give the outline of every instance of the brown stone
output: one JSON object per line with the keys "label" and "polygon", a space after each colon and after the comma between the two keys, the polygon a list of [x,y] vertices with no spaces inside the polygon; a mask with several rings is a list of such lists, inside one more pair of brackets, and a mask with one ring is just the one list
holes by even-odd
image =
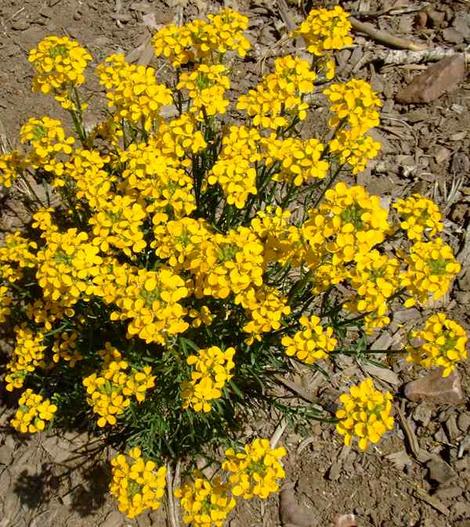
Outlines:
{"label": "brown stone", "polygon": [[430,67],[413,79],[410,84],[400,89],[396,96],[396,100],[401,103],[426,103],[435,100],[443,94],[454,90],[460,82],[464,79],[465,73],[465,59],[463,54],[457,54],[450,57],[446,57]]}
{"label": "brown stone", "polygon": [[404,392],[406,398],[415,402],[425,400],[439,404],[458,404],[462,402],[464,398],[459,375],[457,371],[455,371],[447,377],[442,377],[441,370],[439,369],[428,374],[405,385]]}

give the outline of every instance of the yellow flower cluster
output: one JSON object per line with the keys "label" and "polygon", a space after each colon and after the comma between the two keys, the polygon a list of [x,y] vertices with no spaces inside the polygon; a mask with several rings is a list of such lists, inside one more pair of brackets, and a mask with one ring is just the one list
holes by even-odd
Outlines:
{"label": "yellow flower cluster", "polygon": [[92,58],[90,54],[75,41],[67,37],[49,36],[39,42],[38,46],[30,51],[28,59],[35,71],[33,82],[33,91],[47,94],[52,92],[60,104],[66,109],[78,109],[70,97],[70,88],[79,86],[85,82],[84,72],[88,63]]}
{"label": "yellow flower cluster", "polygon": [[94,293],[93,279],[100,273],[100,266],[103,260],[99,254],[99,248],[90,243],[87,233],[83,232],[78,232],[76,228],[72,228],[63,233],[52,231],[46,234],[47,245],[37,253],[38,265],[36,276],[39,285],[42,289],[44,297],[56,301],[60,299],[61,304],[69,307],[75,304],[80,298],[87,299]]}
{"label": "yellow flower cluster", "polygon": [[[114,296],[106,299],[109,303],[115,303],[118,309],[111,314],[111,320],[130,320],[128,327],[128,337],[137,335],[147,343],[155,342],[164,345],[168,336],[176,335],[185,331],[190,326],[183,318],[186,314],[186,309],[178,302],[190,294],[184,279],[166,267],[162,267],[157,271],[149,271],[141,269],[128,275],[126,285],[122,286],[114,292]],[[126,274],[126,269],[122,270]]]}
{"label": "yellow flower cluster", "polygon": [[105,170],[105,166],[110,160],[109,156],[105,156],[96,150],[90,150],[77,148],[73,153],[65,165],[65,174],[72,179],[76,186],[76,192],[77,198],[86,200],[91,208],[98,208],[102,202],[106,200],[110,192],[112,183],[117,179]]}
{"label": "yellow flower cluster", "polygon": [[454,370],[457,363],[466,359],[467,355],[466,345],[468,340],[465,329],[455,321],[448,319],[444,313],[437,313],[430,316],[426,321],[423,329],[418,331],[412,331],[410,336],[413,342],[407,347],[408,354],[406,358],[407,362],[413,362],[427,368],[438,367],[442,368],[442,376],[447,378]]}
{"label": "yellow flower cluster", "polygon": [[287,335],[283,337],[281,342],[285,349],[285,353],[289,356],[294,356],[299,360],[307,364],[312,364],[319,360],[327,358],[329,354],[334,350],[337,344],[337,340],[333,336],[333,328],[329,327],[323,328],[320,322],[320,318],[314,315],[310,317],[302,316],[299,321],[303,329],[295,333],[292,337]]}
{"label": "yellow flower cluster", "polygon": [[353,41],[352,37],[350,36],[351,24],[348,19],[348,14],[340,6],[336,6],[332,9],[325,9],[323,8],[311,10],[307,17],[293,34],[299,36],[305,40],[308,51],[316,56],[320,56],[332,50],[338,50],[352,45]]}
{"label": "yellow flower cluster", "polygon": [[358,385],[351,386],[349,393],[342,394],[340,397],[341,407],[336,411],[336,416],[339,420],[336,426],[336,430],[343,436],[345,445],[350,446],[354,437],[358,439],[358,445],[361,450],[366,450],[370,443],[377,443],[380,439],[388,430],[392,430],[394,426],[394,418],[390,415],[392,408],[392,395],[388,392],[382,392],[376,389],[371,379],[367,378]]}
{"label": "yellow flower cluster", "polygon": [[370,252],[358,254],[355,258],[354,267],[349,271],[348,276],[351,285],[356,292],[356,296],[346,303],[344,307],[351,312],[367,314],[364,319],[366,332],[370,332],[374,329],[387,325],[390,321],[388,314],[389,307],[387,301],[399,290],[399,272],[400,264],[398,259],[389,257],[376,250],[371,250]]}
{"label": "yellow flower cluster", "polygon": [[12,304],[13,300],[8,287],[0,285],[0,324],[4,323],[7,319],[11,312],[10,305]]}
{"label": "yellow flower cluster", "polygon": [[201,131],[196,129],[197,124],[193,115],[188,113],[182,113],[179,117],[169,121],[162,122],[158,130],[158,144],[163,155],[180,159],[183,166],[187,167],[191,166],[191,161],[187,158],[188,152],[195,154],[199,153],[208,146]]}
{"label": "yellow flower cluster", "polygon": [[303,100],[306,94],[313,92],[316,75],[310,68],[309,61],[289,55],[284,57],[280,57],[275,60],[275,71],[262,79],[255,89],[249,90],[247,94],[239,96],[236,108],[244,111],[252,118],[254,126],[261,128],[274,129],[288,125],[288,118],[296,117],[300,120],[304,120],[307,114],[308,104]]}
{"label": "yellow flower cluster", "polygon": [[61,359],[69,363],[70,367],[74,367],[77,362],[83,359],[83,355],[77,350],[79,335],[77,331],[73,331],[71,332],[65,332],[59,333],[55,339],[52,347],[53,357],[53,361],[57,364]]}
{"label": "yellow flower cluster", "polygon": [[405,230],[407,235],[410,240],[423,240],[425,235],[431,237],[435,236],[443,230],[442,216],[436,203],[429,199],[419,194],[414,194],[404,199],[398,199],[393,205],[402,220],[400,223],[400,227]]}
{"label": "yellow flower cluster", "polygon": [[237,295],[235,301],[241,304],[250,318],[249,322],[243,326],[242,330],[250,335],[246,342],[251,345],[255,340],[262,341],[262,334],[274,330],[278,330],[281,326],[282,316],[290,314],[291,308],[287,304],[287,298],[281,295],[277,289],[266,286],[258,288],[250,288]]}
{"label": "yellow flower cluster", "polygon": [[8,153],[0,154],[0,185],[6,188],[10,188],[19,175],[24,169],[26,160],[22,158],[18,151],[13,151]]}
{"label": "yellow flower cluster", "polygon": [[231,372],[235,365],[233,361],[233,357],[235,353],[235,349],[231,347],[223,350],[216,346],[205,349],[200,349],[197,355],[190,355],[187,359],[187,364],[194,367],[191,376],[191,381],[185,381],[182,385],[183,409],[190,407],[197,412],[209,412],[212,408],[211,401],[222,397],[222,390],[226,383],[232,376]]}
{"label": "yellow flower cluster", "polygon": [[331,104],[330,108],[334,115],[330,119],[329,123],[331,127],[335,127],[343,123],[347,123],[357,136],[378,125],[379,123],[379,114],[378,109],[381,105],[381,101],[373,91],[371,86],[368,82],[358,79],[353,79],[345,83],[340,83],[332,84],[322,92],[328,97]]}
{"label": "yellow flower cluster", "polygon": [[159,30],[153,37],[153,44],[156,56],[162,56],[171,61],[174,67],[178,67],[189,62],[200,62],[213,63],[221,60],[224,54],[229,51],[235,51],[240,57],[244,57],[251,46],[248,40],[243,33],[248,28],[248,18],[226,7],[214,15],[208,15],[209,23],[202,20],[196,20],[179,27],[173,24],[168,25]]}
{"label": "yellow flower cluster", "polygon": [[233,495],[237,497],[241,497],[245,499],[250,499],[256,496],[265,500],[272,493],[278,492],[279,488],[279,482],[286,476],[280,460],[286,453],[285,447],[271,448],[269,440],[257,438],[252,443],[246,444],[242,452],[236,452],[234,449],[230,448],[225,451],[226,458],[222,464],[222,469],[226,471],[230,474],[229,481]]}
{"label": "yellow flower cluster", "polygon": [[126,164],[122,174],[124,181],[121,190],[139,202],[144,198],[147,204],[146,209],[147,213],[154,213],[153,222],[156,225],[164,223],[169,219],[175,219],[192,214],[196,207],[192,179],[180,166],[181,162],[173,157],[163,155],[157,141],[151,140],[147,143],[132,143],[127,150],[121,152],[120,161]]}
{"label": "yellow flower cluster", "polygon": [[155,247],[155,252],[158,257],[166,260],[169,265],[177,271],[183,269],[188,268],[193,257],[197,255],[198,249],[204,240],[210,236],[209,227],[204,219],[195,220],[189,217],[184,217],[178,220],[170,221],[164,224],[157,224],[154,228],[154,235],[155,239],[152,243],[152,247]]}
{"label": "yellow flower cluster", "polygon": [[18,431],[22,433],[35,433],[44,430],[46,423],[52,420],[57,409],[57,406],[51,403],[48,399],[44,399],[41,395],[34,393],[31,389],[27,389],[23,393],[19,400],[19,407],[15,415],[11,421],[11,425]]}
{"label": "yellow flower cluster", "polygon": [[273,180],[292,182],[296,187],[315,179],[324,179],[328,173],[329,163],[324,159],[322,159],[322,154],[324,147],[318,140],[313,138],[305,140],[298,138],[279,139],[273,134],[262,142],[266,152],[265,162],[268,167],[277,161],[280,165],[280,171],[274,175]]}
{"label": "yellow flower cluster", "polygon": [[215,477],[212,481],[199,477],[195,477],[193,481],[185,483],[179,488],[175,490],[175,495],[180,501],[183,511],[183,520],[185,524],[190,524],[194,527],[224,527],[226,519],[235,506],[236,502],[230,493],[230,487],[219,478]]}
{"label": "yellow flower cluster", "polygon": [[21,269],[34,268],[37,262],[35,253],[33,251],[37,251],[37,243],[24,237],[20,231],[6,234],[3,241],[3,246],[0,246],[0,276],[2,279],[12,283],[20,279],[23,274]]}
{"label": "yellow flower cluster", "polygon": [[244,207],[249,195],[257,195],[256,178],[256,163],[262,159],[259,151],[260,135],[256,129],[250,129],[244,126],[231,126],[228,134],[224,136],[222,142],[223,146],[218,158],[207,177],[207,181],[209,185],[220,184],[228,204],[233,204],[240,209]]}
{"label": "yellow flower cluster", "polygon": [[378,154],[381,147],[381,143],[366,135],[358,135],[356,130],[343,129],[339,131],[329,143],[329,149],[332,154],[337,154],[341,165],[349,165],[352,170],[352,174],[357,174],[365,169],[369,161],[375,158]]}
{"label": "yellow flower cluster", "polygon": [[190,270],[195,276],[195,294],[199,299],[203,296],[212,296],[216,298],[227,298],[231,293],[238,294],[252,286],[260,287],[263,283],[264,262],[263,257],[263,246],[255,234],[245,227],[240,227],[235,230],[231,230],[225,235],[217,233],[204,242],[199,247],[199,254],[194,256],[190,263]]}
{"label": "yellow flower cluster", "polygon": [[319,207],[310,211],[309,218],[300,229],[303,241],[304,259],[313,272],[314,290],[319,291],[325,290],[329,285],[337,284],[347,277],[347,270],[345,265],[352,261],[360,254],[366,254],[376,245],[384,241],[386,235],[390,229],[387,219],[388,213],[381,205],[379,197],[371,195],[361,186],[348,186],[342,182],[326,191],[324,199]]}
{"label": "yellow flower cluster", "polygon": [[224,65],[220,64],[214,65],[200,64],[195,70],[188,72],[184,72],[180,75],[177,90],[187,90],[191,102],[189,111],[195,114],[199,120],[217,115],[223,115],[228,107],[229,101],[224,98],[225,93],[230,87],[230,79],[226,74],[228,70]]}
{"label": "yellow flower cluster", "polygon": [[400,280],[400,285],[405,288],[410,297],[405,302],[405,307],[410,307],[416,304],[424,305],[431,300],[439,300],[448,290],[452,281],[461,269],[460,263],[456,260],[451,247],[444,242],[441,238],[437,238],[428,242],[418,241],[411,246],[410,253],[404,257],[405,261],[408,265],[407,269],[401,273]]}
{"label": "yellow flower cluster", "polygon": [[109,107],[114,108],[117,121],[124,119],[131,123],[138,125],[143,124],[145,131],[153,130],[156,120],[160,117],[161,108],[172,103],[171,91],[165,86],[157,82],[155,68],[127,63],[123,54],[115,54],[110,56],[96,68],[100,84],[105,87]]}
{"label": "yellow flower cluster", "polygon": [[33,331],[25,325],[15,328],[15,333],[16,341],[12,360],[9,361],[6,368],[9,373],[5,376],[6,388],[8,391],[12,391],[23,386],[25,378],[29,372],[33,372],[36,368],[45,366],[45,351],[47,347],[44,343],[44,336],[42,333]]}
{"label": "yellow flower cluster", "polygon": [[157,467],[155,461],[147,460],[142,456],[141,448],[136,447],[129,450],[128,455],[119,454],[111,460],[112,472],[112,480],[110,486],[110,492],[118,500],[118,507],[121,512],[130,518],[134,518],[146,510],[157,510],[160,506],[165,492],[166,480],[166,466]]}
{"label": "yellow flower cluster", "polygon": [[130,257],[134,253],[140,253],[146,246],[142,229],[143,221],[146,217],[146,213],[142,205],[136,202],[128,196],[124,196],[108,194],[108,199],[100,202],[99,211],[90,218],[89,223],[93,229],[93,244],[98,246],[102,252],[108,253],[110,245],[124,252],[123,253]]}
{"label": "yellow flower cluster", "polygon": [[138,371],[133,369],[130,373],[128,361],[123,360],[120,352],[109,343],[105,344],[105,350],[101,353],[105,356],[104,367],[98,376],[95,372],[82,380],[88,395],[87,401],[99,417],[97,423],[101,428],[108,424],[115,425],[117,421],[116,417],[120,416],[130,404],[133,396],[139,403],[145,400],[147,390],[155,386],[155,376],[151,375],[151,367],[147,366]]}

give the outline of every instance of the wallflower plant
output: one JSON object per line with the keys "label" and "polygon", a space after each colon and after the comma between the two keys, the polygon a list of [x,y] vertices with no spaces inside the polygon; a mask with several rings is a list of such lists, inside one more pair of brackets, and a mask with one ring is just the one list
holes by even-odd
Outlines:
{"label": "wallflower plant", "polygon": [[[248,54],[247,17],[228,8],[201,20],[163,27],[154,35],[155,66],[130,65],[122,54],[113,54],[95,67],[107,101],[106,118],[91,128],[84,126],[85,97],[85,70],[93,59],[86,49],[67,37],[52,36],[41,41],[28,57],[34,69],[33,90],[52,95],[70,115],[72,128],[50,116],[31,117],[20,130],[21,149],[0,155],[0,183],[6,192],[21,181],[31,190],[25,201],[32,219],[22,232],[8,233],[0,243],[0,321],[13,343],[4,377],[6,389],[19,395],[19,407],[10,424],[21,433],[35,433],[51,425],[84,427],[102,435],[121,452],[113,458],[111,490],[121,511],[131,518],[160,505],[174,465],[183,466],[184,482],[175,491],[183,510],[183,520],[195,526],[222,527],[239,499],[265,498],[278,491],[285,474],[282,462],[286,449],[271,445],[267,437],[247,436],[246,423],[271,415],[332,421],[347,445],[355,443],[363,450],[394,428],[392,394],[378,390],[370,379],[358,379],[345,386],[335,415],[321,405],[300,404],[295,397],[279,399],[279,379],[300,366],[325,371],[336,354],[356,354],[367,336],[387,327],[398,307],[425,307],[445,294],[461,267],[441,235],[444,226],[436,203],[418,194],[394,202],[389,210],[353,178],[379,153],[380,145],[368,132],[379,123],[380,100],[365,80],[334,81],[334,51],[352,44],[348,14],[337,8],[313,10],[292,36],[304,38],[311,60],[290,55],[275,58],[270,72],[234,101],[234,63]],[[406,359],[427,368],[440,367],[447,376],[466,355],[464,329],[438,312],[411,336]],[[311,112],[319,120],[324,113],[328,134],[301,135],[302,123]],[[322,101],[328,112],[315,113],[313,99]],[[201,460],[212,470],[199,472]],[[35,190],[40,184],[46,191],[41,197]]]}

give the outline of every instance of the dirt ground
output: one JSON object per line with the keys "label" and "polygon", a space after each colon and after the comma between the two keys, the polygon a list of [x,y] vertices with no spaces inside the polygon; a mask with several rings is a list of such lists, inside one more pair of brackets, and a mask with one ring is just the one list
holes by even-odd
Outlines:
{"label": "dirt ground", "polygon": [[[354,360],[337,361],[329,379],[300,370],[296,381],[313,394],[335,398],[348,379],[358,371],[367,371],[379,384],[396,393],[400,408],[395,429],[380,445],[365,454],[343,447],[340,439],[328,425],[314,423],[306,429],[287,432],[282,440],[289,450],[287,473],[299,503],[311,512],[311,527],[334,525],[336,515],[354,513],[359,527],[470,527],[469,401],[456,405],[436,405],[426,401],[418,404],[408,401],[402,395],[403,384],[418,374],[401,360],[390,363],[391,371]],[[436,200],[444,211],[446,236],[463,264],[463,270],[441,307],[469,328],[470,282],[470,237],[469,233],[470,167],[470,85],[468,81],[429,104],[397,104],[396,92],[430,64],[386,64],[384,58],[391,49],[357,33],[354,47],[339,53],[339,79],[348,79],[352,74],[370,81],[383,100],[382,121],[375,134],[383,144],[382,155],[357,180],[372,192],[393,197],[418,191]],[[27,61],[27,51],[48,34],[68,34],[87,46],[98,62],[113,51],[133,52],[149,38],[149,23],[164,24],[183,14],[185,20],[215,10],[223,2],[196,0],[143,1],[117,0],[0,0],[0,136],[12,145],[22,123],[30,116],[59,115],[53,100],[30,93],[32,73]],[[106,463],[107,452],[95,452],[96,443],[84,435],[38,436],[27,440],[12,434],[7,425],[12,410],[0,405],[0,527],[78,527],[165,526],[165,510],[130,521],[121,516],[107,493],[109,474]],[[405,0],[357,0],[340,3],[359,19],[394,34],[459,51],[468,51],[470,40],[470,4],[468,0],[417,2]],[[255,48],[242,70],[246,82],[253,82],[267,60],[286,51],[278,43],[286,32],[286,24],[274,0],[233,0],[227,3],[250,16],[249,36]],[[255,500],[237,508],[228,523],[229,527],[281,526],[278,496],[263,504]],[[399,345],[407,325],[414,323],[413,312],[406,319],[395,321],[377,344],[375,349]],[[291,0],[287,12],[294,21],[300,20],[302,4],[305,10],[329,2]],[[463,390],[468,397],[468,363],[459,372]],[[267,425],[273,431],[277,423],[262,424],[265,433]]]}

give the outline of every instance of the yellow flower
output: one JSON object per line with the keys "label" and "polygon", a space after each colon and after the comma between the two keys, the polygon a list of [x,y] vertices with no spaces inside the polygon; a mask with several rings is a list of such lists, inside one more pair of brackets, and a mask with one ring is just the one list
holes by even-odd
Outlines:
{"label": "yellow flower", "polygon": [[35,75],[33,79],[33,91],[47,94],[52,92],[60,104],[66,109],[77,109],[74,102],[70,99],[69,88],[79,86],[85,82],[84,71],[88,63],[92,58],[90,54],[75,41],[67,37],[49,36],[44,39],[34,48],[30,52],[28,58],[35,71]]}
{"label": "yellow flower", "polygon": [[278,330],[281,326],[281,320],[284,315],[290,314],[291,308],[287,304],[287,298],[281,295],[277,289],[267,286],[263,286],[259,288],[250,288],[236,295],[235,302],[241,304],[250,320],[243,326],[242,330],[251,336],[245,341],[250,344],[256,340],[262,341],[262,334],[274,330]]}
{"label": "yellow flower", "polygon": [[349,14],[344,11],[339,5],[330,10],[321,8],[311,10],[307,17],[294,33],[294,36],[302,36],[306,43],[308,51],[313,54],[319,56],[328,51],[341,49],[352,45],[353,41],[352,37],[350,36],[351,24],[348,19]]}
{"label": "yellow flower", "polygon": [[361,450],[366,450],[370,442],[376,444],[380,439],[388,430],[392,430],[394,426],[394,418],[390,415],[392,408],[392,395],[388,392],[381,392],[375,389],[372,379],[368,378],[358,385],[351,386],[349,392],[340,396],[341,407],[336,411],[336,416],[339,420],[336,429],[344,438],[345,445],[350,446],[354,437],[358,439],[358,445]]}
{"label": "yellow flower", "polygon": [[288,125],[290,119],[296,117],[300,120],[304,120],[307,114],[308,104],[303,100],[303,96],[314,91],[314,82],[316,75],[310,68],[309,61],[289,55],[284,57],[280,57],[275,60],[275,71],[262,79],[255,89],[249,90],[247,94],[240,97],[236,106],[238,110],[245,110],[253,120],[253,125],[260,128],[275,129]]}
{"label": "yellow flower", "polygon": [[200,477],[195,477],[193,480],[184,484],[175,490],[175,495],[180,501],[183,511],[183,523],[190,524],[195,527],[224,527],[226,519],[235,506],[236,502],[231,495],[229,486],[219,478],[215,477],[210,481]]}
{"label": "yellow flower", "polygon": [[296,187],[315,179],[324,179],[328,173],[329,163],[321,158],[324,147],[318,140],[313,138],[306,140],[295,138],[280,139],[276,138],[276,134],[273,134],[262,142],[267,154],[265,160],[267,167],[271,166],[277,161],[280,165],[279,172],[274,175],[272,179],[275,181],[284,181],[293,182]]}
{"label": "yellow flower", "polygon": [[210,63],[223,60],[223,55],[229,51],[234,51],[241,57],[245,56],[250,47],[250,43],[243,33],[248,28],[248,18],[226,7],[217,13],[209,15],[209,23],[202,20],[194,20],[180,27],[173,24],[168,25],[159,30],[153,37],[153,45],[156,56],[162,56],[169,60],[174,66],[178,67],[189,62],[203,62]]}
{"label": "yellow flower", "polygon": [[222,390],[227,381],[231,379],[231,371],[235,365],[232,359],[235,353],[235,349],[231,347],[223,350],[216,346],[205,349],[200,349],[197,355],[190,355],[187,359],[187,364],[193,366],[193,370],[191,374],[191,381],[186,381],[182,383],[183,410],[190,407],[197,412],[209,412],[213,406],[210,401],[222,397]]}
{"label": "yellow flower", "polygon": [[337,341],[333,336],[333,329],[330,327],[323,328],[320,323],[320,318],[313,315],[311,317],[303,316],[300,319],[300,323],[303,329],[295,333],[293,337],[287,335],[283,337],[281,342],[285,349],[285,353],[289,356],[294,356],[299,360],[307,364],[312,364],[319,360],[326,358],[336,347]]}
{"label": "yellow flower", "polygon": [[31,389],[27,389],[23,393],[19,400],[19,407],[14,417],[11,421],[11,425],[18,431],[22,433],[35,433],[44,430],[46,423],[52,420],[57,409],[57,406],[51,403],[48,399],[44,399],[41,395],[34,393]]}
{"label": "yellow flower", "polygon": [[0,154],[0,186],[3,186],[7,188],[10,188],[17,177],[24,169],[27,161],[20,155],[18,151],[13,151],[8,153]]}
{"label": "yellow flower", "polygon": [[442,216],[436,203],[429,199],[419,194],[415,194],[403,199],[398,199],[393,206],[397,211],[401,219],[400,227],[405,230],[407,235],[410,240],[423,240],[425,235],[432,237],[435,236],[443,230]]}
{"label": "yellow flower", "polygon": [[358,135],[355,130],[350,130],[344,129],[339,131],[329,143],[330,153],[339,155],[339,163],[342,165],[348,164],[352,169],[352,174],[357,174],[365,169],[369,160],[374,159],[378,154],[381,147],[381,143],[366,135]]}
{"label": "yellow flower", "polygon": [[123,54],[115,54],[106,58],[105,62],[96,67],[100,84],[106,88],[106,96],[108,100],[108,106],[115,109],[117,120],[124,119],[136,125],[142,125],[146,131],[152,130],[155,122],[159,117],[161,108],[172,103],[171,91],[165,86],[157,82],[155,68],[127,63]]}
{"label": "yellow flower", "polygon": [[136,447],[128,451],[127,456],[119,453],[111,460],[112,472],[112,480],[110,486],[110,493],[117,499],[119,510],[129,518],[134,518],[149,509],[156,510],[160,507],[163,496],[164,497],[166,482],[166,467],[162,466],[158,467],[155,462],[147,459],[143,457],[140,448]]}
{"label": "yellow flower", "polygon": [[410,307],[416,304],[425,305],[431,300],[437,300],[443,296],[448,290],[452,281],[460,271],[461,267],[460,263],[456,260],[451,247],[444,242],[440,237],[431,241],[427,242],[418,241],[412,245],[409,254],[404,256],[404,260],[408,267],[400,276],[400,285],[405,288],[410,297],[405,301],[405,307]]}
{"label": "yellow flower", "polygon": [[200,64],[194,71],[188,72],[184,72],[180,75],[177,90],[187,90],[191,101],[189,110],[196,115],[199,120],[203,119],[207,116],[221,115],[225,113],[229,103],[224,97],[225,93],[230,87],[230,81],[227,75],[227,68],[221,64],[214,65]]}
{"label": "yellow flower", "polygon": [[101,428],[108,424],[115,425],[119,416],[130,406],[132,396],[139,402],[145,401],[147,391],[155,385],[155,376],[151,375],[151,367],[145,367],[141,369],[133,369],[129,372],[129,363],[122,359],[121,353],[108,342],[100,353],[104,359],[103,369],[98,373],[93,373],[82,380],[87,392],[87,401],[99,417],[97,423]]}
{"label": "yellow flower", "polygon": [[352,130],[350,134],[355,134],[355,137],[348,136],[349,141],[379,124],[379,114],[378,110],[382,103],[368,82],[358,79],[353,79],[345,83],[340,83],[332,84],[322,92],[329,98],[331,104],[330,109],[335,114],[329,121],[329,125],[334,128],[342,123],[348,123]]}
{"label": "yellow flower", "polygon": [[418,331],[411,331],[411,344],[407,346],[408,355],[405,359],[409,362],[413,362],[427,368],[438,367],[442,367],[442,376],[446,377],[454,371],[457,363],[466,359],[467,355],[466,345],[468,340],[465,329],[456,322],[447,318],[444,313],[437,313],[430,316],[426,321],[423,329]]}
{"label": "yellow flower", "polygon": [[239,496],[245,499],[250,499],[256,496],[262,499],[268,498],[270,494],[278,492],[280,481],[286,476],[280,460],[286,453],[285,447],[271,448],[268,439],[261,439],[257,438],[252,443],[246,444],[242,452],[236,452],[234,449],[230,448],[225,451],[226,458],[222,465],[222,469],[230,473],[229,482],[233,495],[237,497]]}

